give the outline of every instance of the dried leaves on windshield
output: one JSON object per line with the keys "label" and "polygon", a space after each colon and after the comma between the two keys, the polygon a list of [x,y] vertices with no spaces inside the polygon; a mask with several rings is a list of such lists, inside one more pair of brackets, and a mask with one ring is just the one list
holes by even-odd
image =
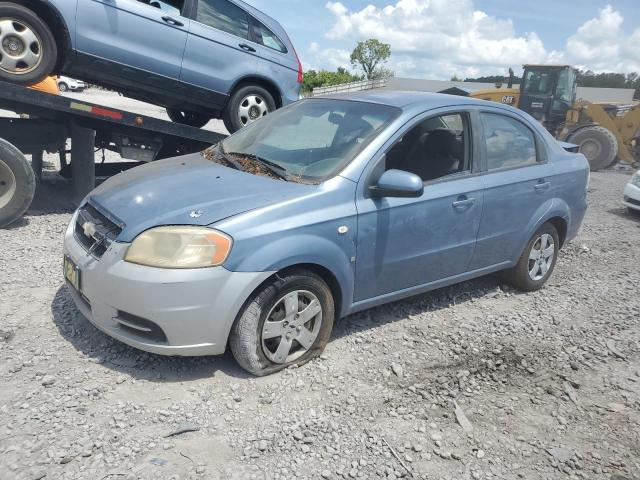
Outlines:
{"label": "dried leaves on windshield", "polygon": [[248,157],[244,157],[240,155],[234,154],[232,158],[233,162],[229,161],[221,154],[216,151],[213,146],[201,152],[205,159],[235,169],[237,164],[241,170],[256,175],[260,175],[279,180],[284,180],[279,176],[277,175],[264,165]]}

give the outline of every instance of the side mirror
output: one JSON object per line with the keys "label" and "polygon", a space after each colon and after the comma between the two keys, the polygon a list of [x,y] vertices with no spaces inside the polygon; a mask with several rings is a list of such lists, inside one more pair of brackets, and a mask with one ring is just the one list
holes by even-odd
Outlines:
{"label": "side mirror", "polygon": [[424,188],[422,179],[418,176],[412,173],[400,170],[392,169],[384,172],[380,177],[376,185],[369,187],[371,196],[376,197],[397,197],[414,198],[419,197],[423,194]]}

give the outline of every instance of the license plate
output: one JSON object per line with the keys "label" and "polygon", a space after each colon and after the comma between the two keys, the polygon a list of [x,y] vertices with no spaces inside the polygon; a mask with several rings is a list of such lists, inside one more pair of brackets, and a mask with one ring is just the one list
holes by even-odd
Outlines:
{"label": "license plate", "polygon": [[77,290],[80,291],[81,289],[81,271],[69,257],[65,255],[63,265],[65,279]]}

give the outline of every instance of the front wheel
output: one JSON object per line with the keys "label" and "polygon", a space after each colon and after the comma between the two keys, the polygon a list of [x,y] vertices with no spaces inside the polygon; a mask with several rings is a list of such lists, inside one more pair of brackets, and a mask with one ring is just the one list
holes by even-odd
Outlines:
{"label": "front wheel", "polygon": [[66,92],[70,89],[69,88],[66,83],[62,82],[58,84],[58,89],[59,87],[60,92]]}
{"label": "front wheel", "polygon": [[272,95],[265,89],[261,87],[253,85],[249,85],[238,89],[232,95],[223,113],[224,124],[231,134],[250,124],[276,110],[276,105]]}
{"label": "front wheel", "polygon": [[504,272],[505,280],[514,286],[524,291],[534,291],[540,289],[550,277],[554,269],[557,259],[560,245],[559,238],[556,228],[551,223],[545,223],[532,237],[527,244],[518,262],[515,267]]}
{"label": "front wheel", "polygon": [[278,371],[294,364],[300,365],[321,354],[330,337],[334,320],[334,302],[331,291],[325,282],[313,272],[301,269],[292,271],[285,275],[281,276],[254,294],[240,313],[232,329],[230,336],[230,346],[235,359],[242,368],[255,375],[262,376]]}
{"label": "front wheel", "polygon": [[192,126],[197,128],[201,128],[205,126],[211,119],[211,117],[207,115],[195,112],[178,110],[179,109],[167,108],[166,110],[169,117],[174,123],[177,123]]}
{"label": "front wheel", "polygon": [[15,3],[1,2],[0,7],[0,80],[23,85],[29,85],[37,83],[43,80],[53,72],[57,61],[57,48],[55,39],[49,27],[31,10]]}

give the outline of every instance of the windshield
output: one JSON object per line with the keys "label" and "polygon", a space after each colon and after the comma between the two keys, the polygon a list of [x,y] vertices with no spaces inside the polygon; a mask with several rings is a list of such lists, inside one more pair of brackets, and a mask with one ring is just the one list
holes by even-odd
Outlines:
{"label": "windshield", "polygon": [[551,96],[553,93],[554,83],[555,77],[557,72],[548,70],[545,71],[541,70],[530,70],[525,72],[524,87],[523,92],[526,94]]}
{"label": "windshield", "polygon": [[252,157],[280,170],[284,179],[318,183],[335,175],[351,162],[360,151],[385,127],[400,113],[399,109],[390,106],[353,101],[324,99],[309,99],[299,101],[285,108],[277,111],[242,129],[222,142],[223,155]]}

